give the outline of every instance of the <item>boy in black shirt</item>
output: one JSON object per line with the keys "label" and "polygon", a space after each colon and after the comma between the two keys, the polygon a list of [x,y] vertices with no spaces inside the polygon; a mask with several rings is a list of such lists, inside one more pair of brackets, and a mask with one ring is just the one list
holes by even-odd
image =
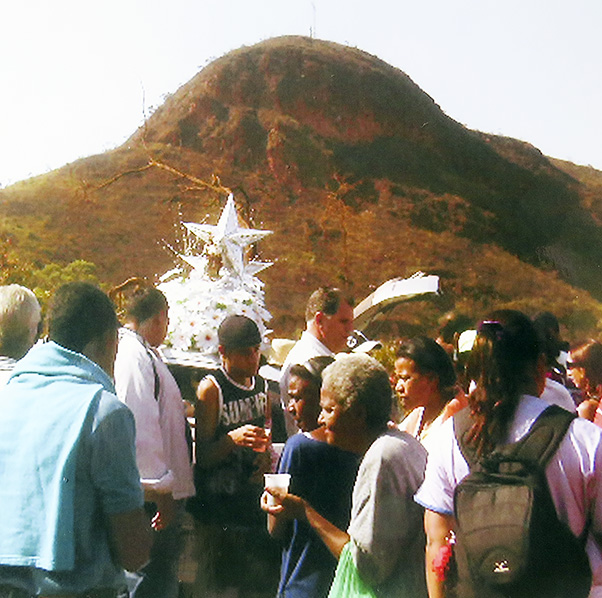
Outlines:
{"label": "boy in black shirt", "polygon": [[200,596],[212,591],[217,597],[224,589],[231,596],[249,591],[255,595],[262,590],[273,595],[278,575],[278,556],[265,531],[265,519],[258,503],[263,487],[263,474],[270,469],[269,435],[264,428],[269,407],[265,381],[257,375],[259,366],[261,335],[254,321],[244,316],[227,316],[218,329],[219,351],[222,363],[220,368],[202,380],[197,391],[196,420],[196,464],[195,479],[197,496],[193,503],[193,513],[198,521],[197,531],[201,540],[199,570],[196,589]]}

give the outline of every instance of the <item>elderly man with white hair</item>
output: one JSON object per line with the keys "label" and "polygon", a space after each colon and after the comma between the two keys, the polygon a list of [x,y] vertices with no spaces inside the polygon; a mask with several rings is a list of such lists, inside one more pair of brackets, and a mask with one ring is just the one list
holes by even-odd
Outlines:
{"label": "elderly man with white hair", "polygon": [[5,384],[13,370],[16,361],[25,355],[35,342],[38,334],[41,317],[41,310],[37,299],[32,291],[25,287],[15,284],[0,286],[0,386]]}

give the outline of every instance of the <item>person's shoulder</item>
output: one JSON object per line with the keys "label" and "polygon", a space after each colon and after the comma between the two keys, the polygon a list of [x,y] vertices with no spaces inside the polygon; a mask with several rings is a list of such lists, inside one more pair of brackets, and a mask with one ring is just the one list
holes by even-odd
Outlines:
{"label": "person's shoulder", "polygon": [[546,378],[545,388],[540,398],[550,404],[555,404],[571,412],[576,412],[576,407],[571,395],[567,388],[560,383],[550,378]]}
{"label": "person's shoulder", "polygon": [[417,434],[423,415],[424,407],[420,406],[421,407],[417,407],[408,413],[404,418],[396,427],[401,431],[406,432],[415,437]]}
{"label": "person's shoulder", "polygon": [[366,456],[374,456],[379,455],[380,460],[389,462],[418,460],[426,459],[426,449],[409,433],[396,429],[390,429],[375,440],[367,451]]}
{"label": "person's shoulder", "polygon": [[118,350],[121,349],[122,351],[126,349],[130,351],[144,351],[144,347],[138,336],[134,331],[124,327],[119,329],[118,336]]}
{"label": "person's shoulder", "polygon": [[218,393],[220,386],[220,381],[218,377],[221,373],[219,369],[207,374],[200,380],[197,390],[197,394],[200,399],[202,394],[211,393]]}
{"label": "person's shoulder", "polygon": [[552,461],[556,462],[557,471],[564,477],[575,480],[581,480],[583,476],[593,475],[598,479],[602,478],[602,470],[598,465],[602,458],[602,429],[586,419],[576,416],[571,423]]}
{"label": "person's shoulder", "polygon": [[299,447],[308,445],[312,443],[316,443],[317,441],[309,437],[302,432],[299,432],[294,434],[287,439],[285,443],[285,448],[294,449]]}
{"label": "person's shoulder", "polygon": [[549,377],[546,377],[545,382],[545,387],[557,391],[562,392],[566,391],[569,395],[568,391],[564,385],[557,381]]}
{"label": "person's shoulder", "polygon": [[295,364],[300,362],[300,356],[304,350],[305,343],[303,341],[303,337],[300,338],[292,347],[285,358],[280,371],[280,379],[288,375],[290,368]]}
{"label": "person's shoulder", "polygon": [[342,461],[345,462],[345,459],[358,459],[357,455],[321,440],[316,439],[303,432],[298,432],[287,439],[284,447],[283,454],[303,456],[304,459],[319,460],[328,459],[335,463]]}
{"label": "person's shoulder", "polygon": [[401,446],[420,447],[420,443],[416,439],[416,438],[407,432],[394,428],[389,428],[386,432],[379,437],[376,442],[380,442],[386,445],[393,446]]}
{"label": "person's shoulder", "polygon": [[285,463],[289,463],[293,460],[297,460],[302,457],[304,460],[306,455],[312,451],[307,449],[312,440],[304,435],[301,431],[287,438],[282,451],[281,462]]}
{"label": "person's shoulder", "polygon": [[147,350],[134,332],[126,328],[119,329],[119,339],[115,362],[115,373],[117,377],[125,372],[129,372],[132,367],[132,362],[136,363],[138,367],[143,367],[146,362],[150,365]]}
{"label": "person's shoulder", "polygon": [[293,364],[302,364],[314,357],[332,355],[332,352],[326,347],[314,336],[309,331],[305,330],[302,334],[300,339],[295,343],[285,359],[282,370],[288,371]]}
{"label": "person's shoulder", "polygon": [[135,422],[133,414],[129,407],[124,403],[119,400],[115,394],[106,390],[102,389],[98,393],[92,404],[89,414],[91,418],[91,431],[96,437],[103,430],[110,434],[119,429],[126,430],[133,430],[135,427]]}
{"label": "person's shoulder", "polygon": [[258,373],[254,376],[254,383],[253,387],[256,392],[267,392],[267,382],[265,378]]}
{"label": "person's shoulder", "polygon": [[99,391],[99,394],[95,409],[95,416],[99,421],[115,413],[132,414],[128,406],[117,398],[117,396],[113,393],[103,389]]}
{"label": "person's shoulder", "polygon": [[582,445],[583,447],[592,451],[597,450],[602,444],[602,429],[595,424],[581,417],[576,417],[571,423],[567,435],[572,443],[576,443]]}

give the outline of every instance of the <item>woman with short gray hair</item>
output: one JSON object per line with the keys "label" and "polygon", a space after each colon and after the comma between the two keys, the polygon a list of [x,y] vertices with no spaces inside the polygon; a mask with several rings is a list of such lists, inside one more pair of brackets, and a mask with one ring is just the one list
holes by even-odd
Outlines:
{"label": "woman with short gray hair", "polygon": [[324,370],[322,389],[326,388],[333,395],[337,397],[337,401],[350,409],[354,404],[363,408],[366,412],[367,424],[370,429],[384,431],[387,427],[391,415],[392,401],[392,392],[388,373],[378,361],[365,354],[350,354],[336,361]]}
{"label": "woman with short gray hair", "polygon": [[376,594],[390,598],[405,597],[420,598],[426,595],[424,572],[424,538],[422,524],[422,510],[411,498],[422,482],[426,463],[426,450],[409,434],[387,427],[392,405],[392,391],[386,370],[372,357],[362,354],[343,355],[324,370],[319,421],[324,427],[326,440],[329,444],[363,455],[353,491],[351,521],[346,531],[337,528],[302,498],[273,489],[267,490],[277,498],[277,506],[268,506],[265,493],[261,506],[271,517],[307,520],[339,562],[333,589],[343,574],[342,563],[346,563],[347,572],[351,563],[356,575]]}

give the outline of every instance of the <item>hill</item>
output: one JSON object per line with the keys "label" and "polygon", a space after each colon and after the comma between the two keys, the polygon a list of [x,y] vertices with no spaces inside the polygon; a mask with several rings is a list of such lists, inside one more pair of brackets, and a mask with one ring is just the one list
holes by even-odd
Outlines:
{"label": "hill", "polygon": [[477,315],[492,305],[513,305],[532,311],[552,307],[576,337],[600,321],[602,242],[602,185],[597,174],[545,157],[536,148],[519,141],[469,130],[450,118],[401,71],[360,50],[309,38],[283,37],[236,50],[211,63],[165,101],[120,149],[77,161],[58,170],[0,190],[0,237],[18,259],[38,268],[49,262],[66,264],[79,258],[95,263],[100,279],[114,284],[133,274],[155,276],[169,269],[172,258],[161,242],[178,243],[178,219],[214,222],[225,199],[218,182],[234,191],[242,216],[252,227],[271,229],[276,233],[260,245],[262,257],[276,262],[265,274],[267,306],[275,316],[273,326],[278,334],[289,334],[301,327],[304,301],[315,286],[330,282],[345,285],[360,299],[389,277],[410,275],[418,269],[441,275],[443,294],[434,301],[405,306],[381,329],[396,334],[432,328],[443,310],[455,308]]}

